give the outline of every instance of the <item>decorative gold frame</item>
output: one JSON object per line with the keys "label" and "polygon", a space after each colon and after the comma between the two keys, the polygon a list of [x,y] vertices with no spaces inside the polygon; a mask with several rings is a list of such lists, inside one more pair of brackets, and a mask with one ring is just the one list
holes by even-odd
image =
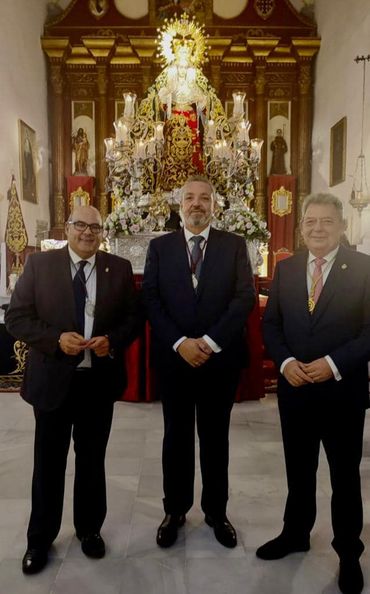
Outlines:
{"label": "decorative gold frame", "polygon": [[335,125],[331,127],[330,136],[330,186],[334,186],[345,181],[346,169],[346,147],[347,125],[347,118],[345,117],[338,121]]}
{"label": "decorative gold frame", "polygon": [[88,192],[83,190],[81,186],[79,186],[76,190],[70,193],[70,198],[69,202],[70,206],[70,210],[73,211],[73,209],[79,206],[85,206],[90,204],[90,196]]}
{"label": "decorative gold frame", "polygon": [[288,215],[292,213],[292,192],[285,189],[282,185],[280,189],[276,190],[272,193],[271,200],[271,209],[272,213],[280,217]]}
{"label": "decorative gold frame", "polygon": [[36,178],[37,174],[35,157],[36,153],[36,134],[34,130],[23,121],[19,119],[19,150],[20,172],[20,177],[22,192],[22,196],[23,200],[36,204],[38,203],[37,194],[37,182]]}

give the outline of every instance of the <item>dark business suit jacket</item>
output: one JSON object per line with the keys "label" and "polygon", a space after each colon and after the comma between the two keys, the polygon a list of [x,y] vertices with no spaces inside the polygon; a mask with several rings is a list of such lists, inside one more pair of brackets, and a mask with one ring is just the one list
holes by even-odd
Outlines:
{"label": "dark business suit jacket", "polygon": [[336,401],[345,399],[348,406],[367,407],[369,399],[368,392],[368,370],[367,363],[370,358],[370,257],[346,248],[340,247],[313,314],[309,313],[307,304],[308,298],[306,273],[308,255],[306,251],[298,254],[279,263],[276,268],[264,318],[264,336],[267,349],[279,369],[285,359],[292,356],[303,362],[308,362],[327,355],[331,357],[343,378],[340,382],[332,379],[322,383],[305,385],[298,389],[291,386],[280,373],[277,396],[288,399],[299,391],[313,397],[317,394],[320,398],[324,397]]}
{"label": "dark business suit jacket", "polygon": [[240,367],[247,362],[245,341],[243,335],[246,320],[255,303],[254,281],[244,239],[236,235],[211,228],[209,235],[197,291],[193,288],[184,234],[182,230],[165,235],[151,241],[148,252],[143,283],[143,295],[149,318],[155,335],[159,366],[164,370],[180,358],[173,350],[174,343],[183,336],[196,338],[207,334],[221,347],[222,352],[211,357],[215,364],[225,366],[231,363]]}
{"label": "dark business suit jacket", "polygon": [[[59,348],[58,341],[60,334],[67,331],[77,331],[77,325],[69,253],[67,247],[58,250],[29,255],[23,274],[18,281],[5,317],[6,327],[13,336],[26,342],[30,346],[21,394],[24,399],[41,410],[51,410],[59,407],[67,395],[74,371],[79,361],[77,357],[65,355]],[[101,385],[102,398],[114,400],[119,399],[126,384],[126,374],[123,362],[123,350],[133,339],[137,330],[137,302],[134,289],[131,264],[126,260],[99,250],[96,255],[96,299],[94,323],[92,336],[108,335],[113,356],[96,357],[92,351],[92,366]]]}

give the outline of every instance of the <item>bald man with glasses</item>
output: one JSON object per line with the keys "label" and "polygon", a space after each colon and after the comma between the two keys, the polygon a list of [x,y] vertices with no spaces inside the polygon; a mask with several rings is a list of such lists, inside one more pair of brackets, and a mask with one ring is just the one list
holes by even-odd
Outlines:
{"label": "bald man with glasses", "polygon": [[88,557],[99,558],[105,555],[105,544],[99,532],[106,516],[105,453],[111,426],[114,401],[119,399],[126,385],[126,375],[123,364],[123,351],[136,336],[139,316],[131,266],[127,260],[97,250],[102,240],[103,228],[99,211],[92,206],[80,206],[73,211],[65,227],[68,245],[59,250],[30,255],[22,275],[16,285],[5,319],[7,329],[14,337],[27,343],[30,348],[21,392],[22,398],[33,406],[36,421],[32,489],[32,509],[27,534],[27,548],[21,567],[25,575],[40,572],[48,562],[48,552],[60,529],[63,504],[66,461],[72,434],[75,453],[75,469],[73,515],[75,530],[83,551]]}

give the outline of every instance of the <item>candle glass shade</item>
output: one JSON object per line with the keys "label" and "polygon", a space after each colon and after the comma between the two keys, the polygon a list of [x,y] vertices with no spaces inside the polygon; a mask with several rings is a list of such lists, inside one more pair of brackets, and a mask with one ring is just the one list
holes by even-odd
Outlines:
{"label": "candle glass shade", "polygon": [[244,103],[246,95],[245,93],[241,92],[234,92],[233,95],[233,102],[234,100],[233,109],[233,118],[239,118],[244,116]]}

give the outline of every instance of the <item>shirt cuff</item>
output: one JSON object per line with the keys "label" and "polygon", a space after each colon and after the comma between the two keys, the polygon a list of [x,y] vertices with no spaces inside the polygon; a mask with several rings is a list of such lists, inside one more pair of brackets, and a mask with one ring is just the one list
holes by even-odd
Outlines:
{"label": "shirt cuff", "polygon": [[218,353],[222,351],[221,347],[207,335],[203,335],[203,340],[209,345],[213,352]]}
{"label": "shirt cuff", "polygon": [[293,357],[287,357],[282,363],[280,367],[280,372],[283,376],[283,372],[287,364],[291,361],[297,360]]}
{"label": "shirt cuff", "polygon": [[326,358],[325,359],[329,365],[333,373],[333,375],[336,381],[338,381],[342,380],[342,377],[339,371],[331,357],[328,355],[324,357]]}
{"label": "shirt cuff", "polygon": [[187,338],[186,336],[183,336],[174,343],[172,348],[176,353],[178,348]]}

